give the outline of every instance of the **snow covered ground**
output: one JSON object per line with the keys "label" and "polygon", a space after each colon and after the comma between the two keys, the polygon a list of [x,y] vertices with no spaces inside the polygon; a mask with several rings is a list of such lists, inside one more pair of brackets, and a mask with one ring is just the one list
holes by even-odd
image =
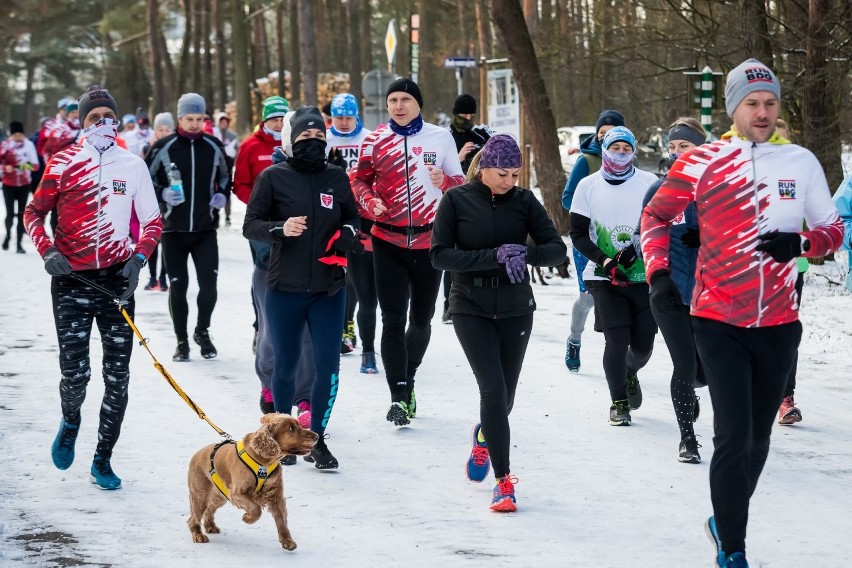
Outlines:
{"label": "snow covered ground", "polygon": [[[650,364],[640,373],[645,399],[630,428],[613,428],[607,424],[609,401],[601,367],[603,337],[589,328],[584,336],[582,371],[573,376],[562,363],[570,308],[578,292],[574,278],[535,287],[539,308],[512,418],[512,471],[517,477],[518,514],[501,515],[488,511],[492,483],[472,484],[464,477],[470,430],[478,415],[478,390],[451,326],[441,324],[437,310],[431,345],[417,378],[418,416],[410,428],[396,429],[384,421],[389,399],[384,376],[360,375],[358,354],[342,357],[340,392],[330,426],[329,446],[342,465],[338,472],[319,472],[304,461],[285,469],[290,526],[299,549],[291,553],[279,548],[272,518],[265,513],[255,525],[243,524],[240,512],[227,504],[216,516],[223,532],[204,545],[192,543],[187,526],[186,468],[191,454],[219,437],[184,404],[152,366],[148,353],[137,347],[132,360],[131,400],[112,464],[124,483],[118,492],[102,491],[88,481],[103,385],[97,370],[90,385],[74,465],[62,472],[52,466],[49,449],[60,420],[57,350],[49,292],[49,279],[28,242],[29,255],[0,254],[0,440],[5,448],[0,470],[0,566],[233,567],[280,561],[289,566],[508,566],[711,567],[714,549],[703,533],[703,522],[711,513],[707,470],[712,453],[712,412],[705,388],[697,431],[703,446],[700,466],[676,462],[679,438],[669,396],[670,360],[660,335]],[[852,489],[850,356],[852,299],[842,286],[845,267],[831,263],[807,273],[797,398],[805,420],[794,427],[776,427],[769,461],[752,502],[747,551],[752,566],[770,568],[801,566],[840,567],[852,564],[849,506]],[[220,288],[211,334],[220,352],[217,360],[201,360],[194,344],[191,363],[171,363],[175,343],[164,293],[137,291],[137,323],[158,358],[215,423],[236,437],[257,429],[259,384],[253,372],[249,251],[240,233],[241,212],[235,211],[233,227],[220,230]],[[100,369],[100,349],[95,339],[91,367]]]}

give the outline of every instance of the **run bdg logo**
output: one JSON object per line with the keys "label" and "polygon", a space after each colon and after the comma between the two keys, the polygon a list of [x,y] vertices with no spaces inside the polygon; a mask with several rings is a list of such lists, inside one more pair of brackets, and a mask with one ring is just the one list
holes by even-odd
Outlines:
{"label": "run bdg logo", "polygon": [[332,209],[334,200],[333,194],[327,193],[321,193],[320,196],[320,202],[321,206],[328,209]]}
{"label": "run bdg logo", "polygon": [[796,199],[796,180],[778,180],[778,190],[780,199],[787,200]]}
{"label": "run bdg logo", "polygon": [[429,166],[433,166],[437,164],[437,152],[423,152],[423,164]]}
{"label": "run bdg logo", "polygon": [[771,73],[768,69],[761,67],[756,67],[754,68],[750,68],[745,70],[746,79],[749,83],[756,82],[765,82],[772,83],[772,77]]}
{"label": "run bdg logo", "polygon": [[115,194],[126,195],[126,190],[127,182],[124,180],[113,180],[113,193]]}

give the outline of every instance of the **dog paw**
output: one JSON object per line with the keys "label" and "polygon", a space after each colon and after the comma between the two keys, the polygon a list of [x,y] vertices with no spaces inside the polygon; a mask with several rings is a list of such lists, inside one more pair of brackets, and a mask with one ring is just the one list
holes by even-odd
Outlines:
{"label": "dog paw", "polygon": [[208,543],[209,539],[206,535],[202,534],[194,534],[193,537],[193,541],[196,543]]}
{"label": "dog paw", "polygon": [[252,515],[248,513],[246,513],[242,516],[242,519],[245,523],[249,524],[253,524],[254,523],[260,518],[260,514],[256,514]]}
{"label": "dog paw", "polygon": [[282,543],[282,547],[287,550],[291,551],[296,549],[297,545],[293,540],[289,539],[285,539]]}
{"label": "dog paw", "polygon": [[210,525],[205,527],[205,531],[209,534],[218,534],[221,532],[218,526],[214,525]]}

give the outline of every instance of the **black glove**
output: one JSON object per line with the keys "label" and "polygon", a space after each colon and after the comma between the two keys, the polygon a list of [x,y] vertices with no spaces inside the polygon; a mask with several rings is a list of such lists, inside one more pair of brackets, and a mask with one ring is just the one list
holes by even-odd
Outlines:
{"label": "black glove", "polygon": [[355,240],[356,232],[350,225],[345,225],[340,229],[338,237],[330,243],[332,248],[339,253],[344,255],[352,249]]}
{"label": "black glove", "polygon": [[350,252],[357,254],[362,254],[366,251],[364,243],[364,237],[363,233],[359,232],[358,237],[354,239],[351,247]]}
{"label": "black glove", "polygon": [[45,269],[49,275],[56,277],[65,276],[71,274],[71,267],[69,261],[54,247],[50,247],[44,256]]}
{"label": "black glove", "polygon": [[139,278],[139,274],[142,268],[146,263],[146,259],[140,254],[136,254],[127,261],[122,271],[122,274],[128,281],[127,287],[120,297],[121,301],[127,301],[133,294],[138,285]]}
{"label": "black glove", "polygon": [[347,267],[347,261],[346,254],[352,248],[355,237],[353,230],[349,225],[345,225],[343,228],[335,232],[330,239],[326,247],[326,253],[317,260],[320,262],[329,265]]}
{"label": "black glove", "polygon": [[792,233],[775,231],[762,235],[758,235],[758,239],[762,241],[756,248],[757,250],[768,253],[776,262],[785,263],[801,255],[801,238],[799,233]]}
{"label": "black glove", "polygon": [[679,292],[675,284],[672,279],[668,270],[658,270],[651,278],[651,286],[650,303],[656,313],[665,314],[674,313],[682,305]]}
{"label": "black glove", "polygon": [[680,237],[680,239],[685,246],[689,248],[700,248],[700,236],[699,229],[695,228],[688,228]]}
{"label": "black glove", "polygon": [[328,156],[328,163],[335,165],[342,168],[342,169],[346,170],[346,162],[342,155],[341,151],[336,146],[330,149]]}
{"label": "black glove", "polygon": [[627,276],[620,268],[617,258],[613,258],[606,262],[602,267],[605,274],[612,284],[619,287],[623,287],[628,286],[629,280]]}
{"label": "black glove", "polygon": [[635,263],[638,257],[635,247],[631,244],[631,245],[625,248],[620,251],[615,255],[615,259],[617,260],[618,264],[628,269]]}

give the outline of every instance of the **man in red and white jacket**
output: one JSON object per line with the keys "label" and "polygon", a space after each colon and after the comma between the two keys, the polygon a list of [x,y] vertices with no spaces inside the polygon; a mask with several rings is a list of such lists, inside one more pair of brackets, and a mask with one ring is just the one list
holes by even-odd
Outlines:
{"label": "man in red and white jacket", "polygon": [[[710,468],[710,485],[714,514],[706,526],[717,547],[717,566],[745,566],[745,538],[749,503],[768,454],[771,430],[801,336],[795,285],[797,277],[796,256],[821,257],[839,248],[844,231],[818,160],[808,150],[787,141],[774,132],[780,104],[780,86],[773,72],[753,58],[729,72],[725,92],[726,105],[735,127],[720,141],[698,147],[682,155],[642,214],[641,239],[652,304],[661,311],[674,308],[679,294],[669,275],[669,233],[672,222],[693,200],[697,206],[701,244],[691,308],[695,341],[706,374],[714,411],[714,452]],[[803,218],[809,229],[802,232]]]}
{"label": "man in red and white jacket", "polygon": [[390,117],[387,126],[380,127],[366,138],[362,146],[352,186],[363,215],[376,220],[372,228],[377,293],[382,313],[381,353],[391,394],[392,403],[386,420],[404,426],[415,415],[414,376],[428,346],[431,333],[431,321],[440,284],[441,272],[432,268],[428,252],[433,221],[443,192],[465,182],[453,138],[447,130],[423,121],[421,114],[423,99],[418,85],[409,79],[400,79],[388,86],[386,101]]}
{"label": "man in red and white jacket", "polygon": [[[116,102],[108,91],[94,85],[80,98],[79,106],[86,140],[55,155],[24,214],[27,231],[45,262],[45,269],[53,278],[51,287],[61,370],[60,390],[63,418],[52,448],[52,459],[58,469],[67,469],[73,463],[75,443],[81,420],[81,409],[91,372],[89,364],[89,343],[93,319],[97,321],[103,348],[104,397],[100,412],[97,446],[91,470],[95,482],[103,489],[117,489],[122,482],[110,467],[112,451],[118,439],[128,399],[129,363],[133,341],[133,333],[114,301],[119,295],[130,315],[134,312],[134,293],[141,269],[159,240],[162,229],[158,204],[148,169],[141,158],[116,145],[118,114]],[[45,215],[55,207],[58,214],[58,225],[52,242],[44,229]],[[139,221],[139,235],[130,235],[131,216],[134,212]],[[113,292],[109,296],[89,284]]]}

